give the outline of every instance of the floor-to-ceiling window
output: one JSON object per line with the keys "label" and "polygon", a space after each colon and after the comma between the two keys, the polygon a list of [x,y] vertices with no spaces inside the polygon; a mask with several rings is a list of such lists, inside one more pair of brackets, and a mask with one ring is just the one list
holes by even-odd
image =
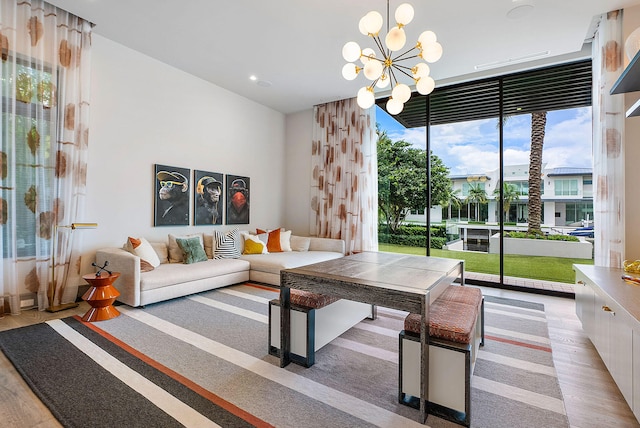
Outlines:
{"label": "floor-to-ceiling window", "polygon": [[[466,259],[467,271],[563,282],[573,282],[572,263],[592,263],[592,244],[593,204],[591,144],[591,61],[574,63],[436,89],[429,97],[414,96],[399,115],[392,117],[380,109],[378,119],[380,129],[391,141],[404,141],[414,148],[430,153],[431,165],[441,163],[446,167],[449,186],[443,193],[440,178],[431,174],[431,191],[425,212],[414,206],[407,209],[403,224],[411,226],[413,235],[421,225],[431,248],[411,248],[416,241],[396,236],[381,244],[381,250],[410,252]],[[538,164],[537,183],[532,184],[540,196],[533,213],[539,217],[541,237],[565,247],[555,252],[535,252],[536,241],[528,245],[526,239],[534,196],[530,196],[532,166]],[[541,160],[531,162],[532,140],[542,149]],[[565,243],[564,239],[579,241],[576,245]]]}

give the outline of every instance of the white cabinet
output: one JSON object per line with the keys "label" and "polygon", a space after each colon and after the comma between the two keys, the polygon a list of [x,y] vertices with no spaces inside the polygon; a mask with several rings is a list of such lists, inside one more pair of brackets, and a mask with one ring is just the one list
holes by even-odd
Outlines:
{"label": "white cabinet", "polygon": [[576,296],[576,314],[582,323],[583,328],[594,345],[637,419],[640,420],[640,287],[625,282],[620,278],[624,272],[620,269],[615,269],[583,265],[574,265],[576,276],[575,292]]}

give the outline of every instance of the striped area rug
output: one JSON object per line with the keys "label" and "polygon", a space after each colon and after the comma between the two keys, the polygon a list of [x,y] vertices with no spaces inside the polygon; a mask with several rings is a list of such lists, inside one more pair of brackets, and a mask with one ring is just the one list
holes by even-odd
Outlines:
{"label": "striped area rug", "polygon": [[[121,316],[112,320],[89,324],[69,318],[0,333],[0,347],[33,389],[64,426],[156,426],[231,427],[254,426],[299,427],[418,427],[418,411],[398,403],[398,336],[406,313],[379,307],[377,321],[365,320],[316,353],[316,365],[307,369],[293,364],[281,370],[278,358],[267,355],[268,301],[278,296],[276,289],[246,284],[211,291],[138,309],[120,306]],[[543,305],[487,296],[485,305],[486,319],[486,345],[479,353],[472,382],[472,427],[569,427],[553,364]],[[458,426],[430,415],[426,424],[434,428]]]}

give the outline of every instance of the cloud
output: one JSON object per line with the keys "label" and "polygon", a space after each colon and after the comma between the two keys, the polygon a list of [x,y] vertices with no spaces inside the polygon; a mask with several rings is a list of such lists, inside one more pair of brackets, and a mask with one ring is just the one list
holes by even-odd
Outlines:
{"label": "cloud", "polygon": [[[431,149],[450,169],[452,175],[476,174],[496,170],[499,165],[499,132],[497,126],[497,118],[432,126],[431,131]],[[548,112],[543,153],[543,160],[547,168],[566,167],[578,167],[587,168],[592,167],[592,136],[591,107]],[[508,117],[504,126],[504,165],[517,165],[528,164],[529,158],[531,131],[531,116],[527,114]],[[426,127],[406,129],[399,127],[387,130],[388,135],[393,141],[404,140],[419,148],[426,149]]]}

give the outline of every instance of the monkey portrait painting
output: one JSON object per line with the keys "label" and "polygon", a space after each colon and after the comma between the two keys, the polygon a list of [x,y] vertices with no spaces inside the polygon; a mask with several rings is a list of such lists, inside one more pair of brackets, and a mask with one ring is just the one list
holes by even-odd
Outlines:
{"label": "monkey portrait painting", "polygon": [[250,212],[249,198],[250,182],[249,177],[245,177],[227,174],[226,176],[227,190],[227,197],[226,224],[249,224]]}
{"label": "monkey portrait painting", "polygon": [[223,199],[223,174],[196,170],[194,172],[194,225],[221,225],[222,221],[224,204]]}
{"label": "monkey portrait painting", "polygon": [[155,164],[155,213],[154,226],[177,225],[189,225],[189,212],[190,186],[189,182],[190,170],[185,168],[180,168]]}

